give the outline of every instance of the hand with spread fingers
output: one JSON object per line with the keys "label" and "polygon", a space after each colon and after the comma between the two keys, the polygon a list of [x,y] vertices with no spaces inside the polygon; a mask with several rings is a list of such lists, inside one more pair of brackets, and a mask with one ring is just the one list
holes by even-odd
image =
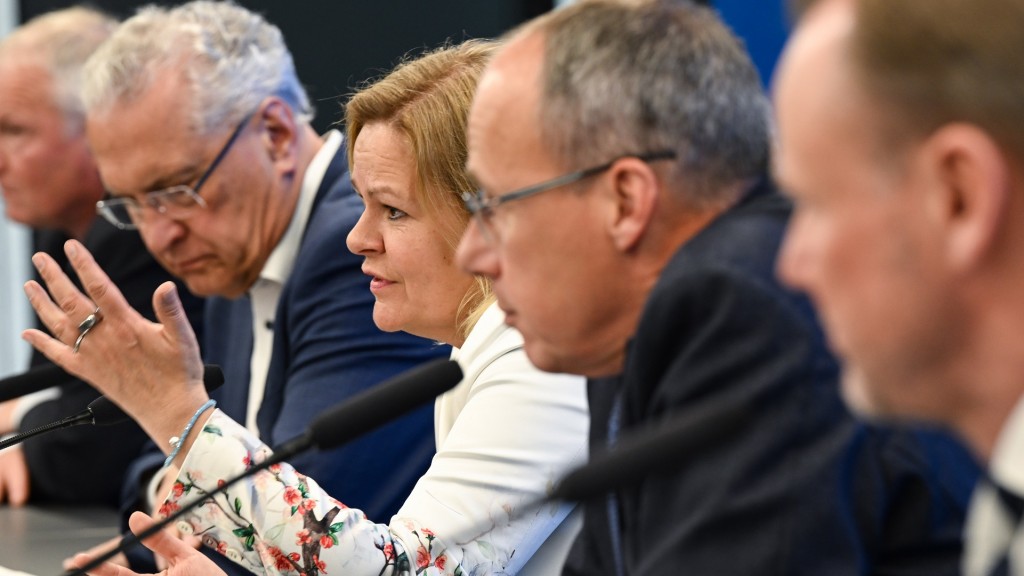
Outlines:
{"label": "hand with spread fingers", "polygon": [[81,243],[71,239],[65,245],[65,251],[87,294],[82,294],[49,255],[38,253],[31,258],[48,289],[31,280],[24,285],[31,304],[52,335],[34,329],[24,330],[23,338],[64,369],[87,381],[126,410],[165,451],[169,450],[167,439],[179,433],[183,425],[208,398],[202,383],[203,367],[197,342],[183,310],[174,283],[167,282],[158,287],[152,298],[158,322],[151,322],[129,306],[119,291]]}

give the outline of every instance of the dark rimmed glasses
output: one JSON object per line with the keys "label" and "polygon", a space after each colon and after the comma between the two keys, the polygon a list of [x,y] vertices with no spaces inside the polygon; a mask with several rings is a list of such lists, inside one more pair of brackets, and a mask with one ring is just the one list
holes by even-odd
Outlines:
{"label": "dark rimmed glasses", "polygon": [[200,189],[228,153],[248,122],[252,118],[252,114],[248,114],[236,126],[227,141],[194,186],[182,185],[175,185],[162,190],[146,193],[141,202],[132,197],[120,197],[104,199],[96,203],[97,212],[113,225],[122,230],[138,229],[138,224],[144,217],[146,207],[172,220],[183,220],[193,215],[198,208],[206,208],[206,203],[199,194]]}
{"label": "dark rimmed glasses", "polygon": [[674,159],[676,155],[674,151],[664,150],[641,154],[624,154],[600,165],[580,170],[534,185],[516,190],[509,193],[488,198],[482,189],[472,192],[465,192],[461,196],[466,207],[477,223],[485,239],[492,244],[498,239],[492,222],[495,209],[506,203],[536,195],[542,192],[571,184],[601,173],[609,169],[617,162],[625,158],[636,158],[645,162]]}

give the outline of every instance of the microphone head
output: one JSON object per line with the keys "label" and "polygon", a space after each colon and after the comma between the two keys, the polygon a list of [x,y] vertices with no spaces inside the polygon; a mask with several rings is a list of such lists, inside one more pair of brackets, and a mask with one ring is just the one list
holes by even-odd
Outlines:
{"label": "microphone head", "polygon": [[217,389],[224,384],[225,378],[222,370],[219,365],[209,364],[205,364],[203,378],[204,386],[207,392],[210,392]]}
{"label": "microphone head", "polygon": [[676,418],[659,427],[624,436],[607,452],[593,456],[589,462],[565,475],[549,496],[547,500],[586,501],[620,488],[632,485],[652,475],[667,472],[677,468],[696,457],[701,448],[739,430],[747,422],[748,408],[738,406],[723,412],[693,414],[686,418]]}
{"label": "microphone head", "polygon": [[63,385],[74,381],[75,377],[69,374],[56,364],[46,363],[32,368],[22,373],[0,379],[0,402],[9,400],[56,386]]}
{"label": "microphone head", "polygon": [[309,427],[308,436],[313,445],[322,450],[336,447],[358,436],[410,412],[456,386],[462,380],[463,374],[459,365],[455,360],[439,359],[418,366],[391,378],[364,391],[341,404],[318,415]]}

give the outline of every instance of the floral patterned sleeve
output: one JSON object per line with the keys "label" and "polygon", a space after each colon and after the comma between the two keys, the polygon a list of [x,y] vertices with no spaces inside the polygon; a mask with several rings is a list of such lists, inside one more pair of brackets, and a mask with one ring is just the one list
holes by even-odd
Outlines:
{"label": "floral patterned sleeve", "polygon": [[[322,574],[394,575],[419,574],[457,575],[465,573],[462,567],[462,550],[448,550],[429,528],[407,520],[394,520],[390,526],[371,522],[358,510],[349,508],[320,489],[315,481],[298,473],[287,464],[281,464],[259,473],[200,506],[178,526],[180,530],[200,536],[205,544],[255,573],[315,576]],[[203,429],[182,466],[178,479],[160,510],[161,515],[169,514],[194,498],[202,498],[220,484],[244,471],[252,462],[264,459],[271,451],[246,430],[218,410]]]}
{"label": "floral patterned sleeve", "polygon": [[[464,381],[435,402],[435,440],[439,449],[427,471],[389,524],[374,524],[361,511],[348,508],[286,463],[255,475],[197,508],[178,529],[201,536],[204,543],[256,573],[310,576],[436,574],[519,574],[525,576],[558,572],[581,520],[571,504],[530,505],[542,499],[566,471],[586,461],[589,420],[585,378],[538,371],[524,355],[521,335],[505,325],[501,311],[494,304],[472,330],[463,348],[452,352],[463,366]],[[189,499],[200,498],[270,454],[270,449],[220,411],[216,411],[188,452],[174,487],[160,512],[169,513]]]}

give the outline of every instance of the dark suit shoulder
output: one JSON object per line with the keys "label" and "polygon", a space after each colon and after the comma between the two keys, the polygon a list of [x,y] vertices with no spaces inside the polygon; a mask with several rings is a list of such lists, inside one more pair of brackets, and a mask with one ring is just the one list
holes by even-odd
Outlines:
{"label": "dark suit shoulder", "polygon": [[[780,285],[774,274],[774,261],[790,211],[789,202],[767,189],[724,213],[678,250],[666,267],[647,300],[631,347],[627,368],[633,417],[650,416],[689,396],[705,393],[700,384],[721,389],[723,377],[732,374],[737,380],[744,371],[784,365],[789,379],[798,371],[806,373],[805,380],[833,386],[837,368],[829,352],[813,310],[807,298]],[[679,375],[684,381],[665,381],[670,371]],[[659,387],[665,388],[661,399],[653,391]],[[771,374],[763,373],[762,381],[771,382]]]}
{"label": "dark suit shoulder", "polygon": [[807,298],[784,287],[775,277],[774,264],[790,211],[788,201],[765,189],[723,214],[677,251],[650,295],[629,352],[623,381],[626,427],[652,427],[673,420],[711,416],[743,422],[703,442],[694,453],[670,455],[681,463],[676,471],[650,477],[637,486],[620,493],[632,574],[659,574],[667,566],[685,566],[695,574],[948,574],[956,571],[964,500],[972,481],[972,471],[946,479],[935,474],[945,466],[960,467],[963,455],[940,439],[862,426],[844,407],[838,391],[838,370]]}
{"label": "dark suit shoulder", "polygon": [[661,277],[661,283],[671,282],[682,275],[694,275],[706,270],[733,270],[735,274],[758,280],[775,289],[779,288],[773,269],[776,255],[782,240],[791,210],[791,203],[776,192],[768,185],[764,184],[759,186],[736,206],[724,212],[712,221],[701,231],[682,246],[668,263]]}

